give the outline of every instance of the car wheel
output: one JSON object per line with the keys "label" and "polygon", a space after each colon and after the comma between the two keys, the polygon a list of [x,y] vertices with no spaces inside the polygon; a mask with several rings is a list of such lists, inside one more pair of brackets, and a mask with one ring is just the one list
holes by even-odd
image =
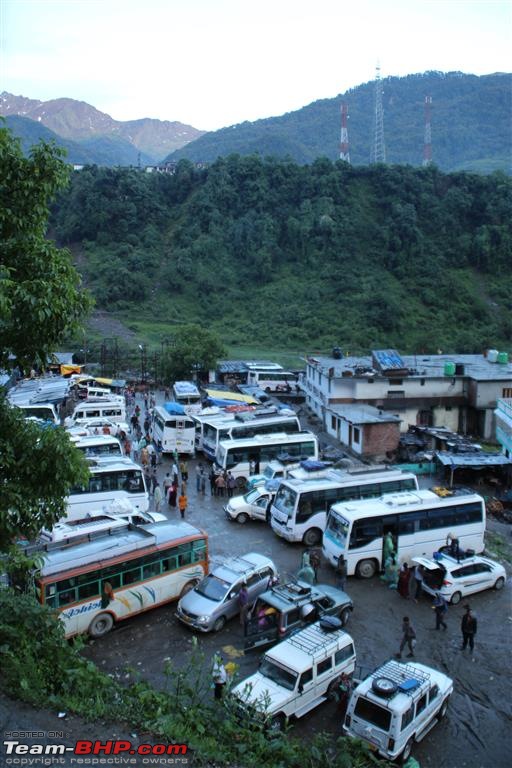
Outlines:
{"label": "car wheel", "polygon": [[462,596],[460,592],[458,591],[457,591],[453,593],[451,597],[450,602],[452,605],[457,605],[461,600]]}
{"label": "car wheel", "polygon": [[351,614],[351,610],[348,607],[343,609],[340,615],[340,619],[342,623],[342,626],[345,627],[348,623]]}
{"label": "car wheel", "polygon": [[341,677],[337,677],[329,683],[326,693],[327,699],[330,701],[336,701],[341,679]]}
{"label": "car wheel", "polygon": [[270,387],[267,386],[265,389],[265,391],[267,394],[271,394],[272,391]]}
{"label": "car wheel", "polygon": [[247,514],[245,513],[241,513],[237,515],[236,520],[239,524],[245,524],[248,520],[249,519]]}
{"label": "car wheel", "polygon": [[321,535],[322,535],[320,530],[316,528],[312,528],[307,530],[303,537],[303,542],[305,546],[310,547],[314,546],[319,543],[321,539]]}
{"label": "car wheel", "polygon": [[271,721],[269,729],[271,733],[281,733],[285,729],[287,721],[286,716],[282,713],[277,714],[279,715],[274,716]]}
{"label": "car wheel", "polygon": [[504,587],[505,581],[506,580],[502,577],[499,577],[495,583],[494,585],[494,589],[499,590],[500,590]]}
{"label": "car wheel", "polygon": [[99,613],[93,620],[89,626],[88,633],[92,638],[99,638],[107,634],[112,629],[114,622],[112,615],[108,613]]}
{"label": "car wheel", "polygon": [[376,561],[367,559],[369,560],[363,560],[359,562],[356,567],[356,575],[360,578],[369,579],[374,577],[377,570]]}
{"label": "car wheel", "polygon": [[180,599],[195,587],[199,582],[199,581],[195,579],[191,579],[193,580],[188,581],[183,587],[180,593]]}
{"label": "car wheel", "polygon": [[391,679],[387,677],[383,676],[381,677],[377,677],[372,680],[372,690],[379,695],[385,697],[389,697],[395,693],[398,689],[398,685]]}
{"label": "car wheel", "polygon": [[213,632],[217,632],[221,631],[224,627],[226,623],[226,619],[225,616],[219,616],[214,623],[213,628]]}
{"label": "car wheel", "polygon": [[436,716],[436,717],[438,721],[442,720],[445,716],[448,708],[449,700],[450,696],[446,697],[442,704],[440,709]]}
{"label": "car wheel", "polygon": [[414,739],[410,738],[407,742],[403,751],[400,756],[400,763],[402,764],[406,762],[409,758],[411,754],[414,741]]}

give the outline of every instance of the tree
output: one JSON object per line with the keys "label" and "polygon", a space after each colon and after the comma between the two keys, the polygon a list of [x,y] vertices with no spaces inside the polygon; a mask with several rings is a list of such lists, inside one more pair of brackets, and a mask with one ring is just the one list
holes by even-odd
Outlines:
{"label": "tree", "polygon": [[226,354],[225,349],[216,334],[195,324],[181,326],[174,332],[172,345],[162,361],[162,368],[165,378],[171,381],[183,379],[190,379],[192,374],[200,372],[205,372],[215,367],[218,359]]}
{"label": "tree", "polygon": [[[20,145],[5,128],[0,128],[0,240],[2,247],[0,270],[0,369],[10,370],[15,364],[25,368],[36,364],[45,365],[51,352],[67,332],[78,326],[79,320],[90,305],[90,299],[80,288],[80,278],[70,262],[68,253],[58,249],[45,236],[50,201],[67,180],[68,172],[58,148],[44,143],[32,148],[29,158],[23,156]],[[32,536],[43,527],[50,527],[65,513],[65,499],[73,483],[86,481],[88,473],[86,463],[62,429],[44,429],[24,420],[20,412],[9,405],[4,396],[0,397],[0,549],[6,550],[13,539]]]}

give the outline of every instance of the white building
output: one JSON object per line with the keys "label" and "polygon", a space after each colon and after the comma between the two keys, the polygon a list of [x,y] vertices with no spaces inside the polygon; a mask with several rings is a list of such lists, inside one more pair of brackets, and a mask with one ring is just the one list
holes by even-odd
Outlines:
{"label": "white building", "polygon": [[429,355],[401,356],[393,350],[379,350],[366,357],[346,357],[308,356],[306,370],[301,380],[308,407],[321,418],[327,430],[332,415],[326,413],[334,406],[346,404],[369,404],[400,419],[402,431],[407,431],[409,425],[441,426],[485,439],[495,439],[497,401],[501,398],[512,398],[512,368],[507,355]]}

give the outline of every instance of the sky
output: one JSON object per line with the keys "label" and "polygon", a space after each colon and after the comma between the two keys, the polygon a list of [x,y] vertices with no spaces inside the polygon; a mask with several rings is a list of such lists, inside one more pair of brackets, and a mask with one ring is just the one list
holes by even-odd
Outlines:
{"label": "sky", "polygon": [[64,96],[85,101],[119,121],[148,117],[181,122],[205,131],[294,111],[318,99],[333,97],[374,78],[378,63],[383,78],[433,70],[485,74],[511,71],[512,31],[512,0],[0,0],[0,90],[44,101]]}

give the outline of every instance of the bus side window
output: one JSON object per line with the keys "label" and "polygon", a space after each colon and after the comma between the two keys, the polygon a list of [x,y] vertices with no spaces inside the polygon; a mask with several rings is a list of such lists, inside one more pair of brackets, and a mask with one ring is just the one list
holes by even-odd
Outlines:
{"label": "bus side window", "polygon": [[66,589],[58,593],[59,602],[59,606],[64,606],[76,601],[76,591],[74,587],[70,589]]}
{"label": "bus side window", "polygon": [[171,572],[177,569],[177,556],[170,556],[162,560],[162,572]]}

